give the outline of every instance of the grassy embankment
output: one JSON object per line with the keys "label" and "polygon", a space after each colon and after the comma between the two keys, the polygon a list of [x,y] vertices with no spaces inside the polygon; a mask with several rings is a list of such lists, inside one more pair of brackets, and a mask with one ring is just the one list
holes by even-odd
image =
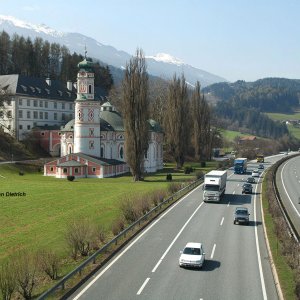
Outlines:
{"label": "grassy embankment", "polygon": [[269,211],[269,204],[267,198],[267,184],[265,179],[262,188],[262,201],[264,217],[265,224],[269,243],[272,254],[273,259],[280,283],[281,288],[285,299],[289,300],[295,300],[295,286],[294,275],[285,258],[282,254],[282,244],[279,240],[276,234],[275,224],[272,216]]}
{"label": "grassy embankment", "polygon": [[[184,182],[194,178],[194,174],[185,175],[183,171],[174,172],[171,165],[167,166],[164,171],[146,177],[145,181],[134,183],[131,176],[126,176],[117,178],[97,179],[77,179],[72,182],[62,179],[57,179],[50,177],[45,177],[35,169],[8,164],[0,166],[0,234],[2,242],[0,244],[0,262],[20,249],[29,249],[34,251],[43,248],[51,248],[62,257],[67,255],[66,245],[64,238],[67,224],[74,219],[87,218],[96,224],[101,224],[110,232],[112,221],[120,215],[119,205],[124,196],[150,193],[157,189],[166,188],[169,184],[166,180],[166,172],[172,172],[174,182]],[[7,192],[17,192],[26,193],[26,196],[15,197],[6,195]],[[216,162],[208,162],[206,168],[200,168],[204,171],[214,168]],[[199,164],[187,163],[193,167],[200,169]],[[25,172],[23,176],[18,175],[20,169]]]}

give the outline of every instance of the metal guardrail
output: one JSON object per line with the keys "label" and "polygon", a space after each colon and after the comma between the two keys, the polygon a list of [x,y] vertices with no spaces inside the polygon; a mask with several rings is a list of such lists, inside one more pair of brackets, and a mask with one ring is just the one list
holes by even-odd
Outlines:
{"label": "metal guardrail", "polygon": [[291,236],[295,239],[298,244],[300,243],[300,238],[299,234],[293,224],[282,202],[276,183],[276,173],[280,165],[288,159],[284,159],[282,160],[281,160],[275,164],[274,169],[272,176],[272,183],[273,189],[275,193],[276,199],[282,214],[289,229],[290,233]]}
{"label": "metal guardrail", "polygon": [[95,264],[98,256],[102,254],[112,245],[117,243],[119,239],[126,236],[127,233],[132,230],[137,226],[139,226],[142,222],[147,220],[152,213],[155,213],[162,208],[162,206],[171,202],[175,199],[177,200],[199,185],[203,181],[203,177],[193,182],[189,185],[178,191],[174,194],[163,201],[153,208],[147,213],[140,218],[135,222],[121,232],[114,238],[100,249],[93,254],[83,262],[79,266],[64,277],[51,288],[38,297],[38,300],[42,300],[46,299],[51,296],[60,288],[64,291],[66,282],[73,278],[77,273],[81,274],[82,270],[89,264],[91,263]]}

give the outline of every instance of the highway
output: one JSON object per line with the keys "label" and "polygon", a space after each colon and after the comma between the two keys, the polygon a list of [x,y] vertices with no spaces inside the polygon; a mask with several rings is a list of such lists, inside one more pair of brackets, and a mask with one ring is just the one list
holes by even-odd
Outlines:
{"label": "highway", "polygon": [[281,199],[286,210],[291,220],[299,234],[300,234],[300,189],[300,156],[295,157],[288,160],[280,166],[276,175],[276,182],[280,195]]}
{"label": "highway", "polygon": [[[258,184],[254,184],[254,194],[241,195],[242,184],[251,173],[247,175],[237,175],[229,170],[225,197],[220,203],[204,203],[202,199],[202,186],[195,189],[174,205],[154,221],[108,263],[104,266],[68,299],[131,299],[203,299],[278,299],[269,261],[263,231],[260,201],[261,177]],[[202,270],[179,268],[178,263],[180,252],[188,242],[202,242],[206,255],[206,261]],[[233,225],[233,218],[234,208],[241,205],[247,207],[250,213],[250,225]],[[266,158],[265,167],[269,166],[283,155]],[[248,170],[256,168],[258,164],[254,163],[248,163]]]}

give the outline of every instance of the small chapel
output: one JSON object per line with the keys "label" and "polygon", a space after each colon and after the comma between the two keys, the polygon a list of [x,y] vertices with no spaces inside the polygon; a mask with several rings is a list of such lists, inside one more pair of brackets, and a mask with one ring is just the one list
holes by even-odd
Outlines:
{"label": "small chapel", "polygon": [[[118,176],[130,171],[126,161],[125,134],[122,116],[111,103],[107,101],[101,104],[101,101],[95,99],[93,63],[85,59],[77,65],[79,69],[77,76],[77,97],[75,101],[75,119],[71,120],[59,130],[60,145],[60,156],[54,160],[49,162],[44,165],[44,175],[59,178],[67,178],[67,176],[75,176],[75,178],[101,178]],[[149,147],[144,159],[144,171],[149,173],[154,172],[163,168],[163,130],[155,120],[148,120],[149,126]]]}

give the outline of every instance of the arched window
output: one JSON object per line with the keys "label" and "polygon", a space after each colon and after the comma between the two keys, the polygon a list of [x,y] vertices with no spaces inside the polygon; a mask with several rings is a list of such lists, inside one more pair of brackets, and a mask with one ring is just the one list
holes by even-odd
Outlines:
{"label": "arched window", "polygon": [[92,93],[92,85],[89,85],[88,88],[89,95],[90,94]]}
{"label": "arched window", "polygon": [[124,152],[123,147],[120,147],[119,155],[122,160],[124,157]]}
{"label": "arched window", "polygon": [[101,150],[100,153],[101,151],[100,156],[101,157],[103,158],[104,156],[104,148],[105,147],[101,146]]}

